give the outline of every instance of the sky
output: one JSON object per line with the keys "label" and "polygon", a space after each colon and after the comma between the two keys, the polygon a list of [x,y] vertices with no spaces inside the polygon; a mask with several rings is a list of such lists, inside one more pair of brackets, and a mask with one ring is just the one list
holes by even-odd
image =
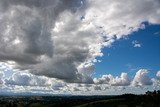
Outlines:
{"label": "sky", "polygon": [[3,95],[117,95],[127,93],[142,94],[149,90],[160,90],[160,17],[160,1],[158,0],[107,0],[36,0],[0,0],[0,80],[0,94]]}
{"label": "sky", "polygon": [[145,29],[140,30],[136,32],[135,32],[124,39],[122,37],[122,39],[115,42],[114,42],[110,48],[104,48],[103,51],[104,56],[99,58],[99,60],[102,60],[102,62],[96,64],[96,72],[95,76],[98,76],[102,75],[106,73],[110,73],[114,75],[120,75],[121,72],[126,72],[130,74],[130,76],[133,76],[136,71],[143,68],[150,70],[150,75],[152,78],[156,74],[159,69],[160,61],[160,33],[158,33],[160,30],[160,26],[158,25],[150,25],[146,24],[145,27],[146,25]]}

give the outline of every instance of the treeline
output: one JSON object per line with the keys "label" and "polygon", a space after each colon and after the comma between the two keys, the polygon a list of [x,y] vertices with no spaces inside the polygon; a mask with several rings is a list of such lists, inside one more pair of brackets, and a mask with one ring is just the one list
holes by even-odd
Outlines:
{"label": "treeline", "polygon": [[144,94],[154,96],[160,95],[160,90],[156,90],[158,91],[155,90],[153,91],[148,91]]}

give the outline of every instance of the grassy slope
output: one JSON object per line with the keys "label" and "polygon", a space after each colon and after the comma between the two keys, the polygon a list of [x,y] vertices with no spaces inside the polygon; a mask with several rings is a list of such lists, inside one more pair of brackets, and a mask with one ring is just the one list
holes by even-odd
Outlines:
{"label": "grassy slope", "polygon": [[123,95],[121,96],[115,97],[114,99],[102,100],[95,101],[91,102],[76,106],[77,107],[160,107],[160,96],[158,95],[153,96],[149,95],[150,96],[142,95]]}

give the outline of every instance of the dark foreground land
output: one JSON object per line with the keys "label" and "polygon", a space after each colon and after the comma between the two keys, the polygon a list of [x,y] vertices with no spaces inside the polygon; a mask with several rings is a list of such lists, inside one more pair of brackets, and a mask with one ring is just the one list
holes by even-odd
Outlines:
{"label": "dark foreground land", "polygon": [[18,96],[0,96],[0,107],[160,107],[160,91],[155,91],[153,92],[146,92],[146,94],[142,95],[127,94],[116,96],[24,96],[26,97]]}

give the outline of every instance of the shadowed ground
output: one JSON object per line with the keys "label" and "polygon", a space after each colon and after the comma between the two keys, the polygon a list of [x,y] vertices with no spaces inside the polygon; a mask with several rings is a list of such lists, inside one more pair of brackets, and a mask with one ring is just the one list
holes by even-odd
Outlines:
{"label": "shadowed ground", "polygon": [[1,96],[0,99],[0,107],[160,107],[160,91],[149,92],[149,91],[145,93],[147,94],[141,95],[127,94],[116,96]]}

